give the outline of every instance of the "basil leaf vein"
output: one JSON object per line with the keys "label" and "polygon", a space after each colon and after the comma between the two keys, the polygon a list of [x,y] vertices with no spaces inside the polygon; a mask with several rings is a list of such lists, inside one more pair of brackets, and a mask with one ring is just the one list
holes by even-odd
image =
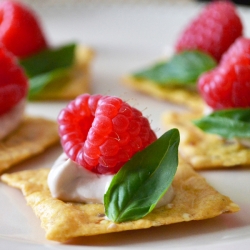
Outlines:
{"label": "basil leaf vein", "polygon": [[178,164],[178,149],[180,137],[178,129],[172,129],[165,133],[157,140],[142,151],[135,154],[129,162],[127,162],[113,178],[108,190],[104,196],[105,213],[109,219],[115,222],[120,222],[139,219],[151,212],[157,203],[167,190],[172,182],[176,172]]}
{"label": "basil leaf vein", "polygon": [[200,119],[193,121],[194,124],[202,130],[206,132],[206,133],[217,134],[225,138],[229,139],[237,137],[240,138],[250,138],[250,109],[243,109],[237,108],[235,109],[231,109],[216,111],[207,116],[203,117]]}
{"label": "basil leaf vein", "polygon": [[152,81],[160,85],[195,85],[198,78],[202,73],[212,69],[217,65],[216,61],[210,56],[200,51],[194,50],[184,51],[178,54],[175,54],[169,61],[165,61],[157,63],[147,68],[137,72],[133,74],[134,77],[140,79],[147,79]]}

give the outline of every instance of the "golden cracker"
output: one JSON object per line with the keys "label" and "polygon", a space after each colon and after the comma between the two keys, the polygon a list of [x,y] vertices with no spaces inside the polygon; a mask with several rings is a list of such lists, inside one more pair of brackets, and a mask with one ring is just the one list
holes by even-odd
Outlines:
{"label": "golden cracker", "polygon": [[227,197],[221,194],[208,184],[205,179],[194,171],[187,163],[180,159],[178,169],[172,185],[175,191],[175,196],[171,203],[165,206],[155,209],[149,214],[143,218],[135,221],[130,221],[117,224],[105,219],[104,212],[104,206],[101,204],[89,204],[65,202],[51,197],[47,184],[47,177],[50,169],[29,170],[3,175],[0,179],[11,186],[21,189],[27,201],[27,204],[32,207],[36,215],[40,218],[42,227],[46,230],[46,239],[62,242],[65,242],[75,237],[95,235],[130,230],[142,229],[186,221],[208,219],[219,215],[223,213],[230,213],[239,211],[239,207]]}
{"label": "golden cracker", "polygon": [[59,141],[58,131],[56,122],[41,118],[25,117],[18,128],[14,131],[7,137],[0,141],[0,173],[8,169],[12,166],[24,160],[40,153],[44,151],[45,149]]}
{"label": "golden cracker", "polygon": [[179,129],[181,138],[179,149],[181,154],[183,158],[193,166],[193,168],[197,170],[202,169],[211,169],[225,167],[245,166],[250,165],[250,148],[247,148],[242,145],[236,140],[228,141],[214,134],[209,134],[204,132],[193,124],[192,121],[201,117],[203,115],[200,113],[186,113],[168,112],[163,115],[163,121],[167,129],[175,127]]}
{"label": "golden cracker", "polygon": [[94,54],[92,49],[85,46],[77,46],[76,49],[75,59],[75,63],[72,69],[68,78],[58,79],[54,82],[45,87],[42,91],[35,95],[34,100],[70,100],[75,98],[81,94],[90,92],[90,77],[91,79],[90,67]]}
{"label": "golden cracker", "polygon": [[204,102],[200,96],[197,91],[181,87],[175,86],[164,86],[164,87],[154,83],[153,81],[142,79],[138,79],[132,76],[128,75],[129,76],[124,76],[122,80],[124,84],[140,92],[142,92],[152,96],[158,99],[164,100],[196,110],[203,110],[204,106]]}

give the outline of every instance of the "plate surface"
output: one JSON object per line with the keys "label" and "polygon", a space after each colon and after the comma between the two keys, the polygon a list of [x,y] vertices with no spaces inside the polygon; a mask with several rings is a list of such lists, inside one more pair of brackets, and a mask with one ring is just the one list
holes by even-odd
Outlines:
{"label": "plate surface", "polygon": [[[151,121],[152,126],[159,136],[165,131],[160,120],[162,113],[173,109],[180,110],[180,108],[165,102],[156,100],[128,89],[120,83],[120,76],[148,64],[162,56],[166,51],[170,51],[178,35],[186,23],[200,10],[201,6],[195,2],[183,1],[124,1],[59,1],[46,1],[24,1],[38,12],[50,42],[55,45],[74,41],[93,47],[96,53],[93,63],[93,93],[117,95],[142,111]],[[204,171],[200,172],[207,180],[213,186],[222,193],[228,196],[241,207],[241,211],[235,214],[220,216],[209,220],[184,223],[137,231],[132,231],[77,239],[65,245],[45,240],[43,229],[40,226],[40,222],[35,216],[31,208],[27,206],[24,199],[19,190],[14,189],[0,183],[0,205],[1,209],[0,224],[0,249],[48,249],[66,249],[70,250],[79,249],[167,249],[235,249],[239,246],[243,249],[249,249],[250,241],[250,169],[233,169],[226,170]],[[13,168],[10,172],[29,168],[50,167],[61,152],[61,147],[53,147],[41,155],[24,162]],[[34,102],[27,105],[27,113],[54,119],[56,118],[61,108],[65,106],[67,102]],[[250,20],[249,9],[239,8],[243,22],[249,26],[245,28],[245,34],[249,36]]]}

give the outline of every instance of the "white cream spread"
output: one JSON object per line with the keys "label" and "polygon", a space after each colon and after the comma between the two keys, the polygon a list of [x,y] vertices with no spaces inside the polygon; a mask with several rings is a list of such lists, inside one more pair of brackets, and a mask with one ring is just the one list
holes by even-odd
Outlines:
{"label": "white cream spread", "polygon": [[204,106],[204,111],[203,112],[204,116],[210,115],[214,110],[209,106],[207,105]]}
{"label": "white cream spread", "polygon": [[242,146],[250,148],[250,139],[248,138],[236,138],[236,139]]}
{"label": "white cream spread", "polygon": [[23,98],[23,99],[9,111],[5,113],[0,116],[0,128],[1,126],[0,133],[0,140],[7,136],[9,134],[18,127],[23,117],[24,111],[25,110],[26,98]]}
{"label": "white cream spread", "polygon": [[[103,204],[103,199],[113,177],[113,175],[105,175],[97,174],[93,173],[78,165],[72,161],[63,153],[56,161],[53,166],[49,174],[48,179],[48,185],[52,195],[52,197],[60,199],[64,201],[71,201],[89,203],[99,203]],[[174,193],[172,186],[171,186],[166,193],[157,204],[157,207],[161,206],[166,205],[173,199]]]}
{"label": "white cream spread", "polygon": [[103,203],[103,197],[112,179],[113,175],[102,175],[93,173],[78,165],[72,161],[63,153],[56,161],[53,166],[49,174],[48,179],[48,185],[52,195],[52,197],[60,199],[66,201],[72,201],[90,203]]}

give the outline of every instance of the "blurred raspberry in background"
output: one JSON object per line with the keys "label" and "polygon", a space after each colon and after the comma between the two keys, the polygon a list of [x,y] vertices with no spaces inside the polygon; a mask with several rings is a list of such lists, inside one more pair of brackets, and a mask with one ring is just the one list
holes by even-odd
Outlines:
{"label": "blurred raspberry in background", "polygon": [[[250,5],[250,0],[233,0],[235,1],[230,1],[236,4],[246,5]],[[214,0],[196,0],[199,2],[211,2]]]}

